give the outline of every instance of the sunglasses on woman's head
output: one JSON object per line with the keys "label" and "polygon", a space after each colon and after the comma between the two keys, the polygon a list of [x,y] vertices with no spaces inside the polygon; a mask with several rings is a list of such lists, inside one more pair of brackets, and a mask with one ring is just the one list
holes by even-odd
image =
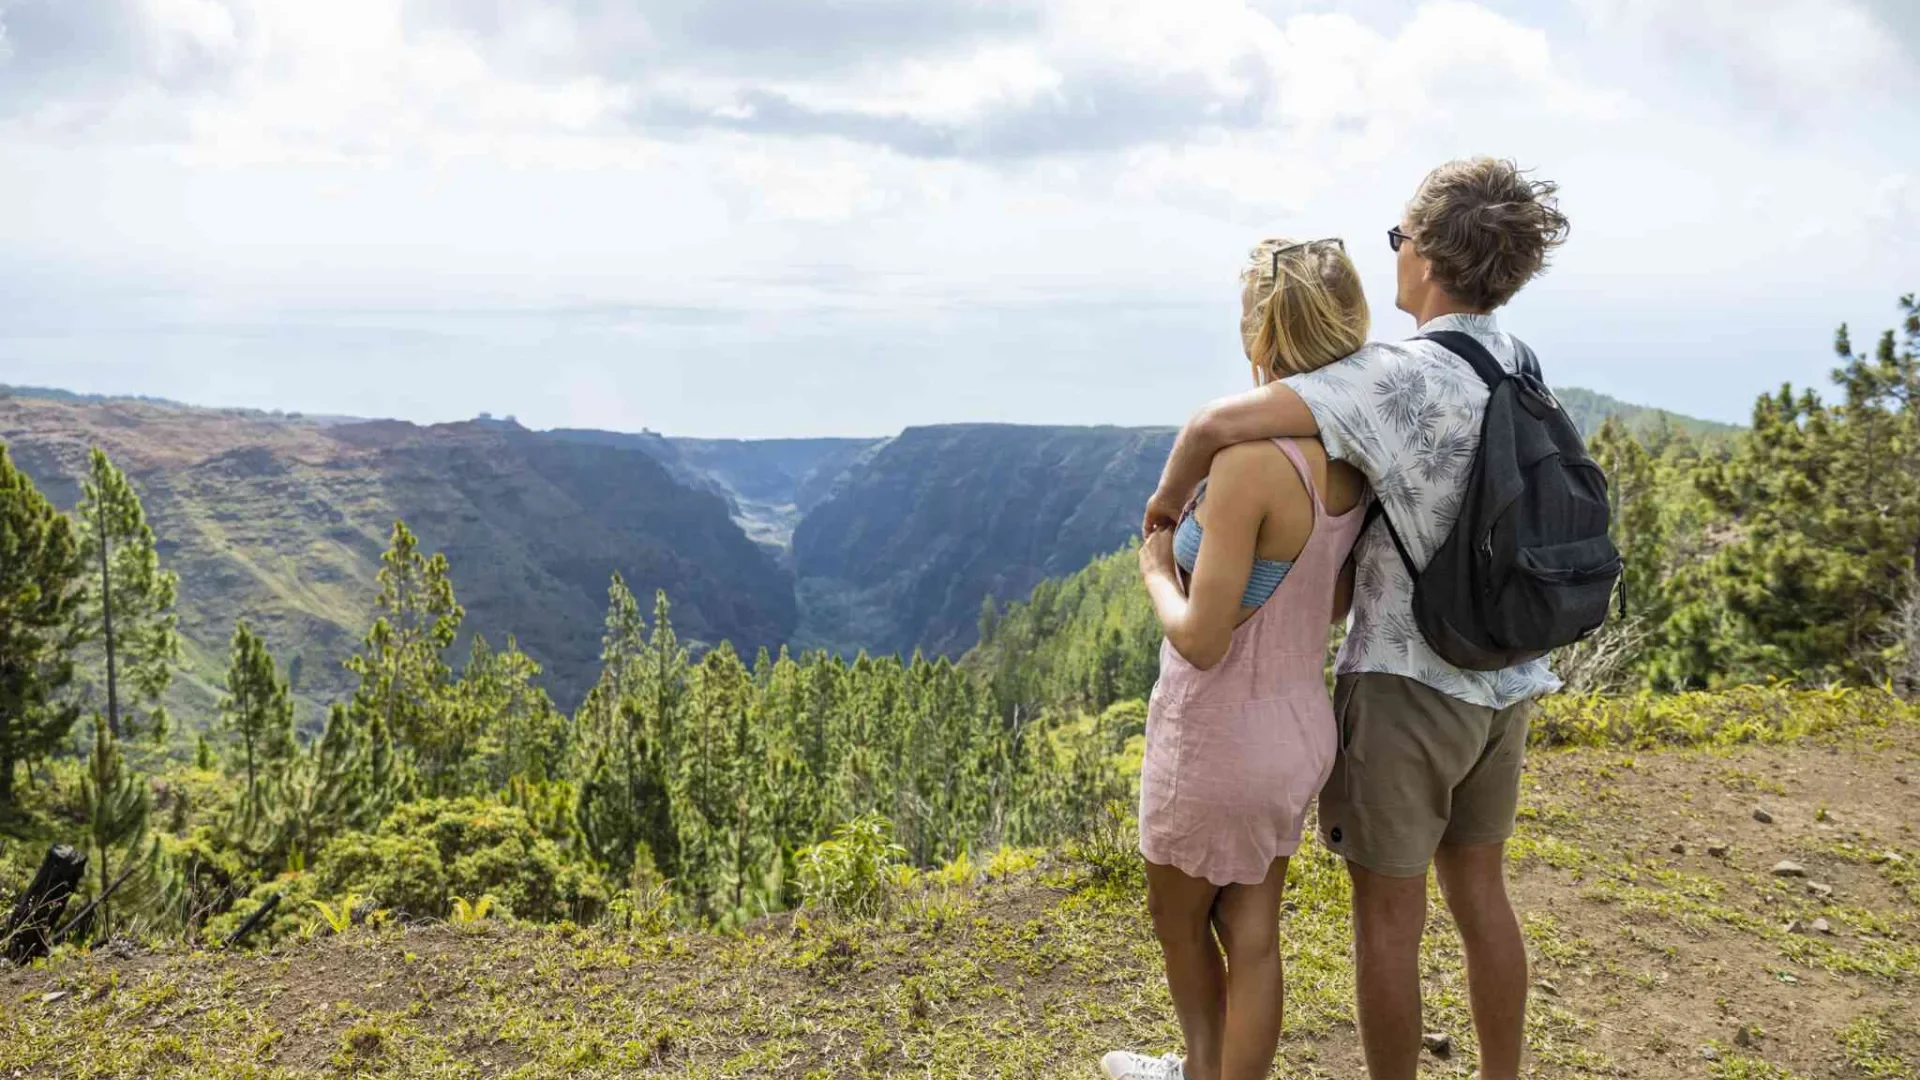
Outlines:
{"label": "sunglasses on woman's head", "polygon": [[1388,229],[1388,234],[1390,248],[1395,254],[1399,251],[1403,243],[1413,238],[1405,233],[1397,226]]}
{"label": "sunglasses on woman's head", "polygon": [[1334,244],[1344,251],[1344,239],[1336,238],[1324,238],[1297,243],[1274,249],[1272,253],[1272,276],[1278,279],[1278,264],[1281,255],[1292,250],[1310,247],[1317,244],[1330,243]]}

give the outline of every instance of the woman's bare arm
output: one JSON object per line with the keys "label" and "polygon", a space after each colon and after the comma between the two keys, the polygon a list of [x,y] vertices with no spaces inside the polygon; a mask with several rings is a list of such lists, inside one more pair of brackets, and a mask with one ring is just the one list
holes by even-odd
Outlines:
{"label": "woman's bare arm", "polygon": [[1207,522],[1191,583],[1183,593],[1173,567],[1171,530],[1159,529],[1142,549],[1143,576],[1167,638],[1182,657],[1197,668],[1210,669],[1224,659],[1241,616],[1241,601],[1251,575],[1259,533],[1266,516],[1263,481],[1269,475],[1258,455],[1266,451],[1260,446],[1232,446],[1215,457],[1208,475]]}
{"label": "woman's bare arm", "polygon": [[1242,394],[1214,401],[1201,409],[1179,433],[1164,468],[1162,478],[1143,515],[1143,535],[1174,523],[1191,492],[1208,474],[1209,465],[1218,453],[1236,444],[1285,437],[1305,438],[1318,436],[1319,426],[1302,399],[1283,383],[1274,382]]}

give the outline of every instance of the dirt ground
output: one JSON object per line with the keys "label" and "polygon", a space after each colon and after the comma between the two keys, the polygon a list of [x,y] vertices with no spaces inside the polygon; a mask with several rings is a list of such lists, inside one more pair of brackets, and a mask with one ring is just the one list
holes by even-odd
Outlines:
{"label": "dirt ground", "polygon": [[[883,918],[859,924],[781,916],[739,937],[492,925],[361,930],[245,956],[111,948],[0,976],[0,1077],[216,1077],[1092,1077],[1106,1048],[1177,1049],[1177,1037],[1137,884],[1097,844],[992,878],[922,883]],[[1530,1075],[1541,1077],[1920,1078],[1920,731],[1901,727],[1864,737],[1735,751],[1539,752],[1531,764],[1512,878],[1535,966],[1528,1034]],[[1288,1030],[1275,1076],[1345,1078],[1363,1076],[1351,1014],[1344,874],[1328,855],[1310,847],[1294,860],[1283,935],[1289,968]],[[1459,955],[1443,908],[1436,902],[1424,964],[1429,1028],[1452,1036],[1451,1058],[1427,1057],[1427,1076],[1472,1076],[1473,1044]]]}

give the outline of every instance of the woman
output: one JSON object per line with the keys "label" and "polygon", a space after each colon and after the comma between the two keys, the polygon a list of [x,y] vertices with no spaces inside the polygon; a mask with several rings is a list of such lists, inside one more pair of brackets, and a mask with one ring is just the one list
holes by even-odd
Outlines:
{"label": "woman", "polygon": [[[1328,619],[1344,618],[1352,587],[1348,557],[1364,519],[1365,482],[1354,469],[1328,460],[1317,440],[1276,440],[1235,446],[1219,454],[1177,528],[1154,532],[1140,549],[1141,570],[1165,634],[1159,678],[1150,701],[1140,800],[1140,849],[1147,862],[1148,901],[1187,1051],[1186,1057],[1109,1053],[1102,1065],[1113,1080],[1254,1080],[1268,1076],[1280,1036],[1283,982],[1276,929],[1288,859],[1298,847],[1306,808],[1327,777],[1335,754],[1336,727],[1324,678]],[[1268,239],[1255,248],[1244,274],[1242,340],[1258,383],[1316,369],[1356,351],[1365,342],[1370,318],[1357,273],[1338,239],[1299,243]]]}

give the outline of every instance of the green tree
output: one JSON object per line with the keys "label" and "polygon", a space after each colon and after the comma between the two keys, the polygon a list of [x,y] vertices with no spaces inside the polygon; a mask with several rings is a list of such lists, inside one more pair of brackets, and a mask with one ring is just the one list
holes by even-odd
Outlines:
{"label": "green tree", "polygon": [[542,668],[509,637],[504,650],[495,652],[476,634],[462,679],[452,690],[452,705],[446,712],[449,769],[444,775],[454,782],[443,784],[441,794],[466,793],[483,788],[498,791],[516,777],[538,783],[561,777],[567,746],[567,724],[537,680]]}
{"label": "green tree", "polygon": [[[618,880],[628,878],[640,853],[660,867],[670,864],[677,846],[667,781],[669,754],[657,741],[665,725],[651,720],[662,712],[672,713],[674,665],[684,663],[667,618],[663,597],[657,607],[655,637],[651,645],[637,602],[618,573],[612,577],[602,645],[602,674],[580,710],[573,753],[574,769],[580,780],[576,816],[589,850]],[[655,646],[664,651],[663,662],[652,662]]]}
{"label": "green tree", "polygon": [[1796,393],[1789,387],[1756,403],[1751,432],[1731,459],[1702,470],[1697,483],[1725,523],[1725,539],[1704,567],[1706,580],[1692,616],[1724,646],[1713,657],[1718,679],[1796,678],[1879,681],[1887,664],[1879,645],[1920,559],[1920,366],[1915,357],[1914,300],[1908,296],[1909,329],[1904,350],[1890,330],[1873,355],[1854,355],[1845,326],[1835,337],[1842,364],[1832,373],[1843,397],[1830,404],[1810,390]]}
{"label": "green tree", "polygon": [[444,773],[458,765],[456,758],[466,733],[443,722],[452,672],[442,655],[457,637],[465,613],[456,600],[445,555],[423,556],[416,538],[403,522],[395,522],[379,575],[378,615],[364,640],[361,652],[347,661],[347,668],[361,679],[351,707],[368,747],[373,795],[381,809],[402,797],[409,778],[419,772],[429,790],[438,790]]}
{"label": "green tree", "polygon": [[73,653],[79,642],[74,618],[83,598],[83,563],[70,524],[14,465],[4,444],[0,444],[0,811],[11,807],[16,766],[51,753],[67,736],[78,715],[78,706],[60,697],[74,675]]}
{"label": "green tree", "polygon": [[260,806],[260,775],[263,770],[275,772],[283,768],[294,753],[293,709],[287,686],[279,677],[272,658],[263,640],[242,621],[237,624],[230,646],[230,664],[219,709],[224,729],[236,744],[235,750],[247,781],[242,804],[243,827],[251,827]]}
{"label": "green tree", "polygon": [[135,730],[131,706],[145,704],[155,739],[164,737],[168,720],[161,699],[170,684],[179,649],[174,608],[178,576],[160,568],[155,540],[140,500],[127,478],[97,446],[91,451],[89,473],[83,484],[78,512],[81,555],[92,577],[90,593],[79,617],[84,637],[99,643],[104,664],[107,726],[116,738]]}
{"label": "green tree", "polygon": [[[100,891],[104,893],[125,863],[116,862],[116,852],[125,852],[128,859],[136,858],[147,830],[151,798],[147,784],[128,769],[111,727],[96,714],[94,726],[94,744],[80,788],[80,806],[85,817],[87,841],[92,864],[97,870]],[[110,927],[108,904],[101,905],[97,926]]]}

